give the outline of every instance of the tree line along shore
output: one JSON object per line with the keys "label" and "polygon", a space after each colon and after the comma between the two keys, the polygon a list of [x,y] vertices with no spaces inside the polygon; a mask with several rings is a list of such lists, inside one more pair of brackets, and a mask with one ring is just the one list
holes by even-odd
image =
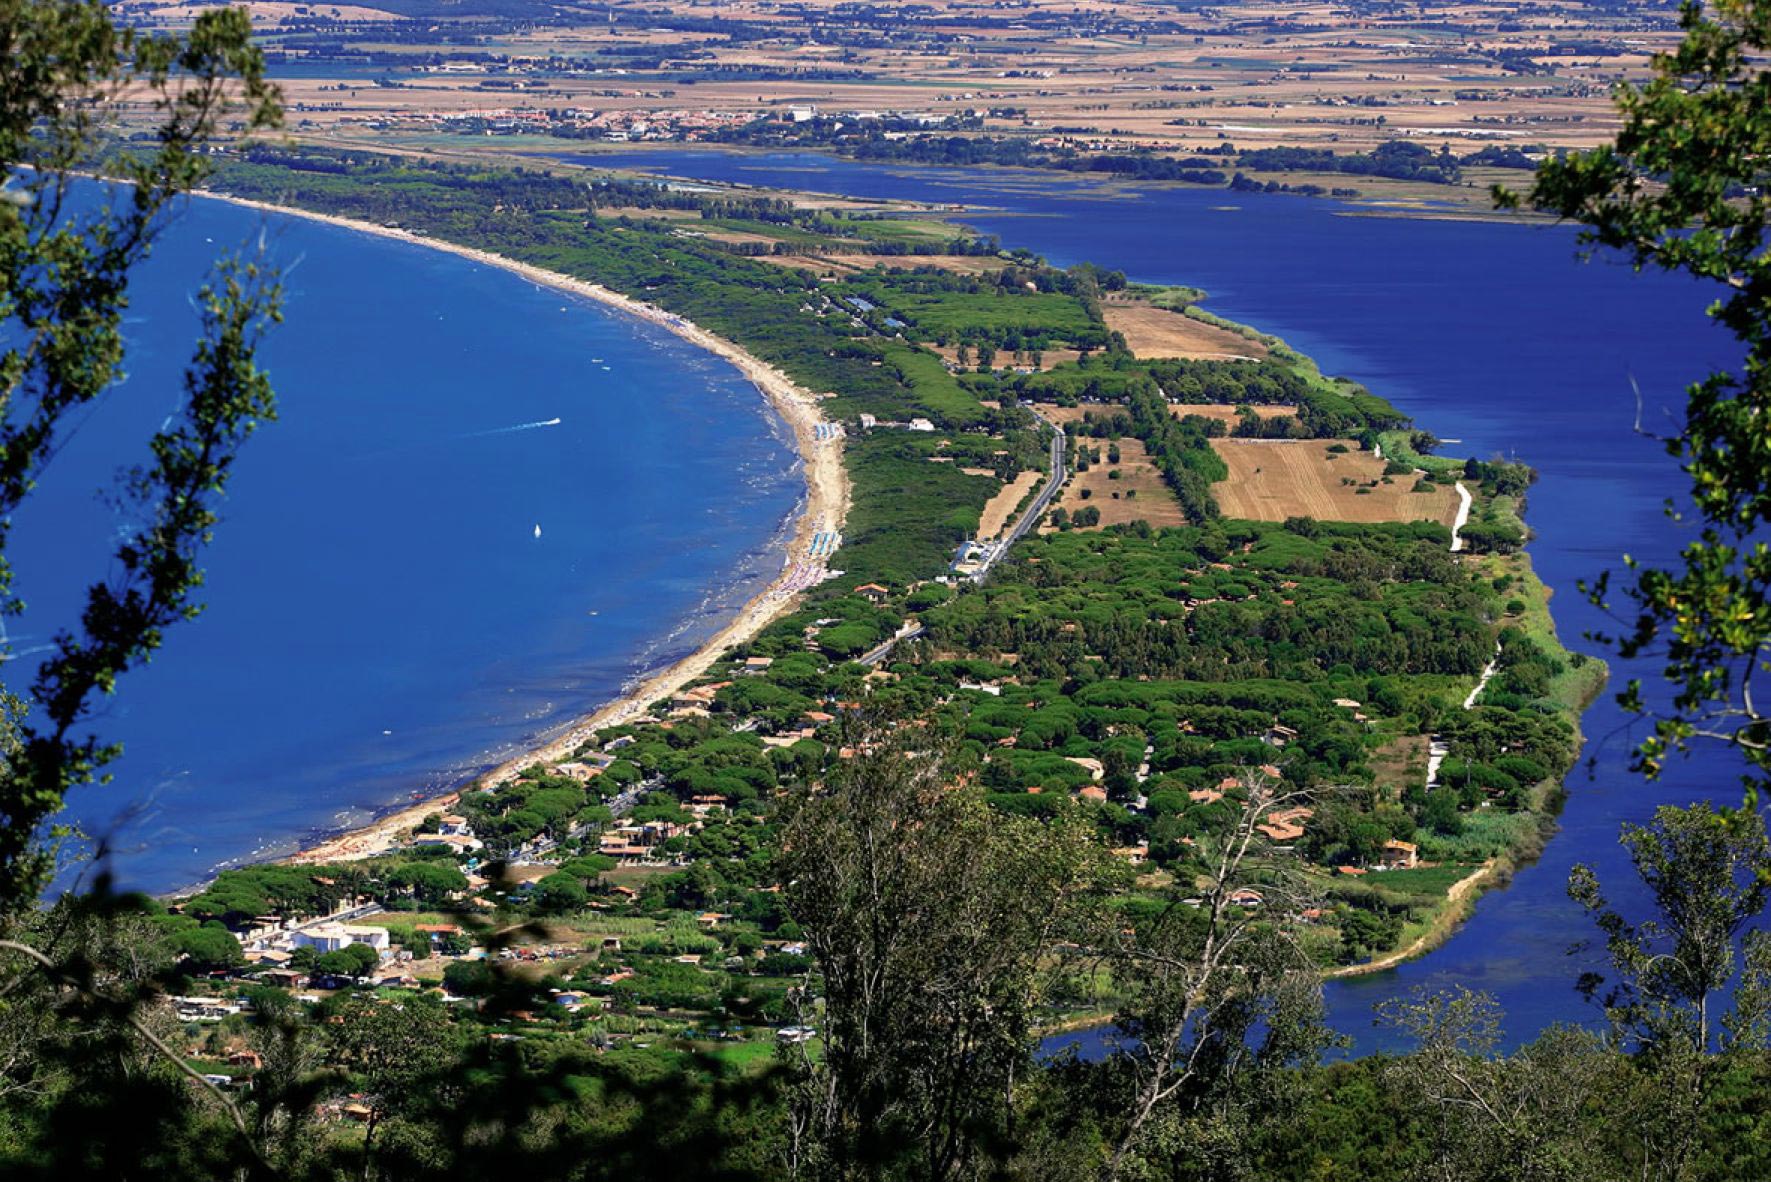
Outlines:
{"label": "tree line along shore", "polygon": [[[819,573],[832,576],[793,595],[764,595],[697,660],[463,794],[310,851],[297,870],[282,865],[229,871],[162,920],[214,958],[205,968],[307,973],[301,930],[343,908],[385,909],[386,952],[369,974],[392,987],[461,986],[470,960],[437,953],[452,908],[534,920],[544,927],[552,981],[574,1004],[544,1020],[625,1041],[648,1031],[744,1030],[746,1042],[774,1040],[807,964],[798,926],[782,905],[772,852],[789,787],[915,731],[1001,817],[1079,820],[1112,861],[1116,904],[1129,916],[1170,897],[1187,898],[1203,869],[1201,845],[1253,810],[1261,856],[1302,876],[1304,889],[1272,894],[1252,879],[1237,904],[1287,928],[1325,972],[1425,948],[1452,928],[1456,887],[1532,855],[1553,817],[1561,777],[1579,750],[1578,714],[1603,682],[1603,668],[1558,644],[1519,520],[1530,473],[1516,465],[1435,456],[1433,440],[1377,395],[1322,374],[1282,342],[1208,316],[1190,290],[1143,287],[1092,265],[1060,270],[942,221],[808,209],[743,193],[693,193],[654,183],[396,161],[364,153],[262,150],[222,162],[211,188],[401,234],[594,285],[686,330],[689,324],[725,339],[800,392],[797,424],[808,458],[840,451],[852,500],[836,520],[843,541]],[[1066,424],[1074,476],[1039,529],[979,586],[964,575],[964,554],[988,503],[1044,464],[1049,430],[1027,407]],[[1134,353],[1108,320],[1126,301],[1259,347],[1236,360]],[[1229,475],[1223,449],[1258,442],[1289,462],[1242,469],[1271,520],[1223,517],[1214,485]],[[1045,1021],[1112,1012],[1112,982],[1082,976],[1048,999]],[[1447,507],[1460,483],[1476,497],[1453,555]],[[804,441],[813,418],[843,424],[831,446]],[[1470,710],[1462,703],[1492,657],[1495,677]],[[856,660],[913,628],[881,661]]]}

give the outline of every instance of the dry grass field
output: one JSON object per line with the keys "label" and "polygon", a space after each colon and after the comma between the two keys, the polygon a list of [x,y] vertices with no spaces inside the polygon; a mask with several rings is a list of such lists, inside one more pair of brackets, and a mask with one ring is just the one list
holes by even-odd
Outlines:
{"label": "dry grass field", "polygon": [[977,275],[994,273],[1009,265],[1008,260],[992,255],[911,255],[893,256],[832,254],[823,257],[831,263],[863,270],[879,267],[888,270],[915,270],[930,267],[959,274]]}
{"label": "dry grass field", "polygon": [[[1065,348],[1051,348],[1040,352],[1038,369],[1045,370],[1064,363],[1077,361],[1081,355],[1077,350]],[[923,347],[937,354],[950,365],[959,366],[959,351],[957,345],[941,346],[926,342]],[[999,371],[1014,368],[1019,364],[1010,351],[999,351],[993,360],[992,368]],[[973,354],[963,368],[976,366],[976,358]]]}
{"label": "dry grass field", "polygon": [[[1142,520],[1158,527],[1185,525],[1185,516],[1158,470],[1149,461],[1142,441],[1124,438],[1118,441],[1122,461],[1115,466],[1104,462],[1072,475],[1064,488],[1057,506],[1073,513],[1079,509],[1092,506],[1100,511],[1101,520],[1096,528]],[[1107,441],[1089,440],[1090,447],[1098,445],[1105,456]],[[1055,532],[1049,520],[1039,528],[1041,533]]]}
{"label": "dry grass field", "polygon": [[[1228,404],[1171,404],[1169,408],[1171,415],[1177,419],[1193,416],[1220,421],[1233,426],[1240,418],[1236,406]],[[1250,408],[1260,420],[1296,417],[1297,408],[1292,406],[1261,405]]]}
{"label": "dry grass field", "polygon": [[731,245],[754,245],[769,246],[778,240],[770,236],[753,232],[716,228],[703,230],[699,229],[685,229],[676,232],[683,235]]}
{"label": "dry grass field", "polygon": [[1103,304],[1103,312],[1108,329],[1121,333],[1132,353],[1139,358],[1174,358],[1211,360],[1264,358],[1268,352],[1265,346],[1239,334],[1142,301],[1108,301]]}
{"label": "dry grass field", "polygon": [[1045,474],[1037,469],[1020,472],[1014,481],[1003,486],[983,508],[977,537],[989,539],[999,537],[1010,524],[1013,513],[1027,495],[1039,485]]}
{"label": "dry grass field", "polygon": [[653,208],[633,206],[598,206],[594,212],[599,219],[610,219],[629,218],[641,220],[681,222],[693,222],[702,220],[699,211],[687,209]]}
{"label": "dry grass field", "polygon": [[1454,488],[1436,485],[1431,492],[1414,493],[1415,477],[1405,475],[1393,476],[1388,484],[1382,483],[1383,461],[1342,440],[1348,452],[1333,454],[1329,440],[1281,441],[1223,439],[1212,443],[1231,471],[1228,479],[1211,488],[1225,517],[1281,522],[1291,517],[1309,517],[1324,521],[1373,522],[1432,520],[1451,526],[1459,503]]}
{"label": "dry grass field", "polygon": [[[1037,403],[1033,406],[1047,419],[1065,427],[1092,415],[1098,419],[1122,412],[1122,408],[1116,404],[1101,404],[1089,403],[1072,406],[1064,406],[1051,403]],[[1176,403],[1169,406],[1170,413],[1177,419],[1192,415],[1233,424],[1239,419],[1233,404],[1188,404]],[[1268,419],[1296,416],[1297,407],[1278,405],[1251,406],[1258,417]]]}
{"label": "dry grass field", "polygon": [[1425,735],[1406,735],[1390,740],[1373,753],[1370,761],[1373,772],[1373,783],[1381,789],[1387,790],[1398,796],[1409,787],[1424,783],[1429,754],[1429,737]]}
{"label": "dry grass field", "polygon": [[756,261],[763,262],[812,273],[819,276],[828,276],[840,279],[859,273],[860,268],[839,264],[827,257],[800,255],[756,255]]}
{"label": "dry grass field", "polygon": [[1091,413],[1098,417],[1116,412],[1123,409],[1114,405],[1096,404],[1085,404],[1074,406],[1064,406],[1051,403],[1033,403],[1032,406],[1045,418],[1062,426],[1079,421]]}

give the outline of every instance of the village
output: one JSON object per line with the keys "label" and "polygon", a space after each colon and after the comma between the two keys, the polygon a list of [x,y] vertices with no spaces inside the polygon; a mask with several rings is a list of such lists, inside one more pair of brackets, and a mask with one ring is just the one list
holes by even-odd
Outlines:
{"label": "village", "polygon": [[[1310,739],[1295,710],[1270,714],[1254,740],[1267,758],[1206,779],[1162,773],[1176,742],[1207,738],[1227,722],[1216,709],[1199,712],[1200,726],[1182,711],[1159,744],[1138,739],[1135,763],[1128,767],[1121,738],[1139,731],[1114,723],[1099,730],[1106,744],[1066,742],[1051,756],[1020,745],[1039,729],[1041,680],[1018,673],[1012,652],[981,662],[950,662],[931,650],[916,616],[903,617],[904,647],[920,656],[842,665],[819,650],[819,637],[843,619],[823,615],[799,627],[800,645],[734,654],[717,677],[685,689],[556,763],[529,767],[513,780],[469,790],[363,862],[232,870],[206,892],[173,905],[174,912],[225,924],[240,948],[167,1004],[192,1029],[237,1025],[257,986],[272,986],[312,1005],[359,989],[433,991],[470,1010],[484,1006],[498,969],[527,985],[532,1001],[490,1019],[502,1038],[532,1030],[572,1030],[602,1046],[715,1031],[721,1039],[797,1042],[816,1035],[815,1009],[804,996],[807,949],[778,903],[780,888],[756,855],[793,769],[820,776],[835,762],[865,757],[889,730],[1015,708],[1023,727],[988,743],[963,779],[984,782],[1005,807],[1086,811],[1098,817],[1104,847],[1132,881],[1166,882],[1185,862],[1193,837],[1174,833],[1174,818],[1229,808],[1259,810],[1254,827],[1271,853],[1347,881],[1432,872],[1416,842],[1389,837],[1350,860],[1305,841],[1319,810],[1310,803],[1259,804],[1310,799],[1288,776],[1309,776],[1295,757]],[[861,583],[840,599],[893,614],[953,585],[933,581],[901,588]],[[924,720],[879,725],[872,697],[902,690],[909,678],[934,691]],[[253,1063],[223,1037],[215,1072],[232,1086],[249,1080]],[[1338,698],[1327,704],[1338,724],[1363,733],[1375,725],[1358,700]],[[287,901],[250,916],[227,911],[253,890]],[[1300,916],[1304,923],[1332,925],[1333,907],[1317,906]],[[1238,889],[1232,904],[1259,910],[1263,892]],[[306,905],[293,903],[290,876],[307,878]],[[1017,767],[1021,756],[1038,756],[1038,770]],[[1202,594],[1195,610],[1221,601]]]}

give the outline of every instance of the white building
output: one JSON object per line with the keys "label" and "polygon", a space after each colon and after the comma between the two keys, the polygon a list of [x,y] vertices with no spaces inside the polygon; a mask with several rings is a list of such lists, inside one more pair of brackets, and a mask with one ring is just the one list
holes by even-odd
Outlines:
{"label": "white building", "polygon": [[311,947],[321,954],[340,950],[353,944],[364,944],[375,950],[378,956],[387,952],[391,944],[387,929],[379,927],[333,923],[324,923],[292,933],[292,943],[298,947]]}

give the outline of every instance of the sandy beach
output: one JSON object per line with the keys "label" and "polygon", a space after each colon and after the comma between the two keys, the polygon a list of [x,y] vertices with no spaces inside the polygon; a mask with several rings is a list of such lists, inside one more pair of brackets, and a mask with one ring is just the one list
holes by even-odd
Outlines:
{"label": "sandy beach", "polygon": [[320,842],[282,860],[303,863],[349,860],[382,854],[426,815],[455,804],[464,792],[502,782],[533,763],[561,761],[597,731],[642,715],[650,704],[668,696],[705,673],[726,650],[754,636],[796,601],[789,583],[795,565],[808,561],[812,536],[822,530],[840,530],[849,508],[849,486],[843,467],[841,437],[818,441],[815,430],[822,421],[815,397],[786,376],[729,341],[666,311],[596,285],[490,253],[374,224],[218,194],[199,195],[280,215],[299,217],[454,254],[519,275],[533,282],[598,302],[657,325],[731,362],[753,383],[792,429],[802,460],[807,489],[804,508],[793,532],[782,573],[694,652],[639,682],[619,697],[574,722],[539,745],[526,749],[460,789],[406,806],[371,823]]}

